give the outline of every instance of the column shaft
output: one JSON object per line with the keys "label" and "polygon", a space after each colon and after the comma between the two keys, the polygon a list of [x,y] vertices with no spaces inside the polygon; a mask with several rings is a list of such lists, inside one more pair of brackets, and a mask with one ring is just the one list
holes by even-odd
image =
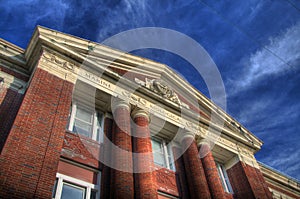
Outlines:
{"label": "column shaft", "polygon": [[186,150],[183,155],[184,162],[186,175],[187,177],[188,184],[191,198],[197,199],[196,198],[202,199],[211,198],[209,190],[205,176],[203,168],[198,152],[197,146],[195,141],[193,137],[184,137],[182,141],[183,149],[187,149]]}
{"label": "column shaft", "polygon": [[130,114],[129,107],[124,106],[120,106],[116,105],[118,106],[115,108],[113,116],[114,116],[113,135],[112,134],[113,143],[121,150],[113,150],[113,162],[114,162],[112,170],[112,176],[111,183],[112,181],[111,197],[117,199],[134,199],[134,184],[133,175],[132,170],[133,172],[132,153],[132,144],[130,130]]}
{"label": "column shaft", "polygon": [[158,198],[156,177],[154,169],[154,163],[153,158],[151,141],[150,134],[148,117],[145,115],[139,115],[135,114],[137,115],[133,115],[135,124],[134,128],[135,132],[134,143],[134,153],[135,151],[134,161],[135,183],[136,199],[153,199]]}
{"label": "column shaft", "polygon": [[177,146],[173,146],[172,149],[174,156],[176,169],[177,185],[179,188],[180,197],[183,199],[188,199],[190,198],[188,188],[187,182],[187,178],[185,174],[185,170],[183,157],[181,151],[181,147]]}
{"label": "column shaft", "polygon": [[202,161],[205,173],[208,183],[210,190],[211,190],[212,198],[217,199],[224,199],[226,198],[223,186],[220,178],[218,172],[213,156],[210,150],[210,148],[208,144],[201,144],[200,147],[201,154],[207,154],[201,159]]}

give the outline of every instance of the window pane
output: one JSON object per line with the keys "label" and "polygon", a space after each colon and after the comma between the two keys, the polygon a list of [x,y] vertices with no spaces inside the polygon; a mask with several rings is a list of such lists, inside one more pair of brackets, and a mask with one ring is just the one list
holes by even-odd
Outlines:
{"label": "window pane", "polygon": [[162,145],[161,142],[155,140],[151,140],[152,144],[152,151],[155,152],[163,153]]}
{"label": "window pane", "polygon": [[83,188],[68,184],[64,183],[62,191],[61,199],[84,199],[85,194],[85,190]]}
{"label": "window pane", "polygon": [[76,114],[76,118],[77,118],[81,120],[85,121],[89,123],[92,123],[92,116],[93,116],[92,112],[87,111],[81,108],[77,108]]}
{"label": "window pane", "polygon": [[58,179],[56,179],[55,182],[52,192],[52,198],[55,198],[57,187]]}
{"label": "window pane", "polygon": [[160,166],[165,167],[166,167],[164,157],[164,155],[160,153],[153,153],[154,157],[154,163]]}
{"label": "window pane", "polygon": [[227,175],[226,170],[223,165],[216,162],[217,170],[218,168],[218,173],[222,183],[223,187],[226,192],[232,192],[231,186]]}
{"label": "window pane", "polygon": [[98,127],[102,127],[103,114],[101,113],[97,113],[97,125]]}
{"label": "window pane", "polygon": [[91,194],[90,199],[96,199],[97,191],[95,190],[91,190]]}
{"label": "window pane", "polygon": [[74,126],[73,131],[78,133],[87,137],[91,137],[92,131],[92,125],[78,120],[76,119],[75,118],[75,122]]}
{"label": "window pane", "polygon": [[165,161],[165,157],[163,151],[162,145],[161,142],[160,142],[156,140],[151,140],[152,144],[152,148],[154,159],[154,163],[160,166],[165,167],[166,167]]}

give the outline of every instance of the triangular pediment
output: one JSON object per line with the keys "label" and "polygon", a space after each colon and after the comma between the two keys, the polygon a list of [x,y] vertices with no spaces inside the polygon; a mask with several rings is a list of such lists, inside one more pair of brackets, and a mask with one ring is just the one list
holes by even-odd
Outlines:
{"label": "triangular pediment", "polygon": [[217,120],[223,121],[224,126],[215,126],[215,128],[221,131],[228,136],[251,147],[255,150],[259,150],[262,144],[261,141],[224,111],[216,105],[168,66],[148,59],[136,56],[90,41],[56,31],[41,27],[37,27],[25,53],[25,57],[28,63],[27,66],[29,71],[33,69],[33,57],[40,52],[40,48],[44,46],[74,60],[79,63],[90,62],[96,67],[103,69],[114,78],[122,78],[126,72],[128,75],[126,77],[132,82],[141,87],[141,92],[145,95],[152,95],[159,99],[163,100],[171,106],[179,109],[183,109],[191,114],[198,113],[200,122],[209,126],[211,114],[217,115]]}

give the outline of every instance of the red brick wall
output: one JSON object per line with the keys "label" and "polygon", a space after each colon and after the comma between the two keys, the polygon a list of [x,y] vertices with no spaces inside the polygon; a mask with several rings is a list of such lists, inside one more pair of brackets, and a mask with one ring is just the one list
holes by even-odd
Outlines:
{"label": "red brick wall", "polygon": [[234,193],[237,199],[238,198],[244,199],[251,198],[272,198],[271,194],[267,189],[267,185],[263,178],[262,173],[257,169],[246,164],[242,162],[239,162],[229,169],[227,171]]}
{"label": "red brick wall", "polygon": [[10,89],[2,88],[0,86],[0,154],[7,138],[9,132],[11,128],[23,99],[23,94],[21,94],[14,90]]}
{"label": "red brick wall", "polygon": [[71,102],[72,94],[73,84],[63,80],[41,69],[37,68],[26,93],[23,101],[3,149],[0,159],[0,194],[2,198],[50,198],[61,152],[67,119]]}
{"label": "red brick wall", "polygon": [[67,163],[63,161],[59,161],[58,168],[57,172],[61,174],[62,174],[73,177],[74,178],[79,179],[92,184],[97,184],[97,174],[99,173],[76,166],[72,164]]}

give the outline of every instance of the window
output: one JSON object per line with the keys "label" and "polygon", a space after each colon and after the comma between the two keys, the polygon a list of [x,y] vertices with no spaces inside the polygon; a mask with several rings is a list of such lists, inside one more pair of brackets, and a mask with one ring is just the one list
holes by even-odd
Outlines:
{"label": "window", "polygon": [[163,140],[156,139],[152,138],[151,140],[152,144],[152,149],[154,158],[154,162],[155,164],[172,170],[175,171],[174,160],[172,151],[171,146],[167,145],[167,143]]}
{"label": "window", "polygon": [[175,196],[159,191],[158,191],[158,199],[177,199],[180,198]]}
{"label": "window", "polygon": [[224,165],[220,164],[221,163],[216,162],[216,164],[219,176],[221,180],[223,187],[226,192],[233,193],[232,187],[231,187],[229,179],[225,168]]}
{"label": "window", "polygon": [[94,110],[90,110],[82,105],[78,103],[74,103],[72,106],[71,113],[69,119],[69,123],[68,130],[93,139],[102,143],[103,141],[103,114],[99,112]]}
{"label": "window", "polygon": [[99,184],[100,184],[101,173],[99,173],[98,178],[98,185],[92,184],[72,177],[61,174],[60,175],[58,172],[56,181],[53,189],[52,196],[53,199],[95,199],[100,197],[100,188]]}

